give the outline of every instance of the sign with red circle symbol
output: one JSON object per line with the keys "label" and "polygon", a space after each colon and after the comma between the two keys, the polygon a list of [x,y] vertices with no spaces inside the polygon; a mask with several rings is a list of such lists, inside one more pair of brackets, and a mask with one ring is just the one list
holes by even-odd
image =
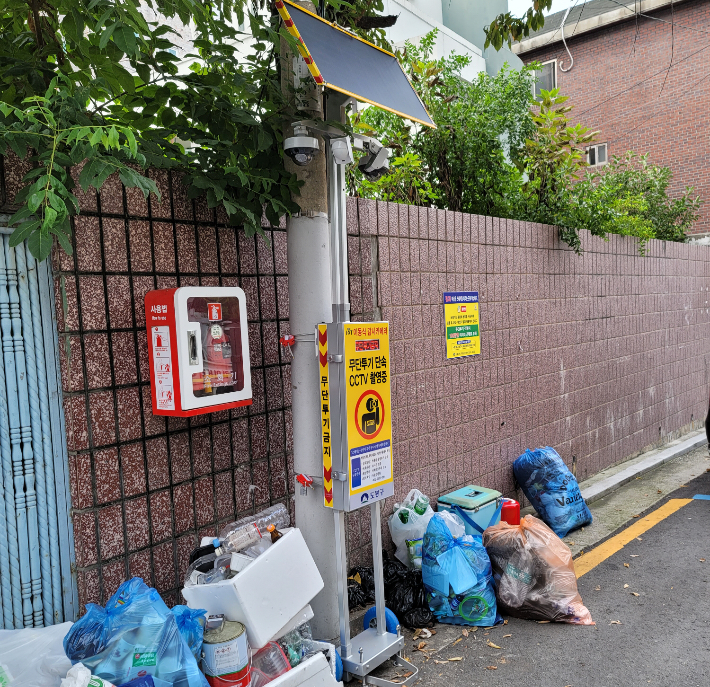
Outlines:
{"label": "sign with red circle symbol", "polygon": [[371,440],[375,439],[382,429],[385,424],[385,415],[386,411],[384,402],[380,394],[374,390],[370,389],[361,394],[356,404],[355,411],[355,422],[358,432],[364,439]]}

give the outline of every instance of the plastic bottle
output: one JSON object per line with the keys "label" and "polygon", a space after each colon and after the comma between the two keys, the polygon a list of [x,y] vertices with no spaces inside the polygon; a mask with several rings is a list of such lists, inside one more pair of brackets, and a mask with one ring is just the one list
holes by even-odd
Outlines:
{"label": "plastic bottle", "polygon": [[219,541],[219,546],[215,551],[219,553],[227,552],[231,553],[238,552],[250,547],[259,542],[263,535],[255,523],[250,523],[232,531]]}
{"label": "plastic bottle", "polygon": [[224,542],[235,532],[250,525],[255,525],[258,530],[263,533],[266,532],[269,525],[273,524],[277,529],[281,530],[290,526],[290,517],[287,508],[282,504],[276,504],[254,515],[247,516],[225,526],[219,536],[220,541]]}
{"label": "plastic bottle", "polygon": [[430,498],[423,494],[420,494],[416,501],[414,507],[414,511],[419,515],[423,515],[425,514],[430,503]]}

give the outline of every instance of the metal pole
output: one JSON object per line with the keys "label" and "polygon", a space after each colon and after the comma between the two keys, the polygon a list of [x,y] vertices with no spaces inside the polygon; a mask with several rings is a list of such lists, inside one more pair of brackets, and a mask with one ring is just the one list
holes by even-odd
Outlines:
{"label": "metal pole", "polygon": [[[291,333],[297,338],[291,368],[294,455],[295,474],[322,475],[321,422],[319,398],[318,362],[315,353],[315,325],[331,320],[330,261],[328,219],[323,213],[310,217],[293,217],[288,220],[288,256],[290,321]],[[332,516],[323,505],[323,491],[316,488],[303,497],[297,490],[295,498],[296,525],[300,528],[325,584],[324,589],[311,603],[315,615],[312,621],[314,635],[331,640],[338,635],[338,623],[336,562],[333,555],[334,525]]]}
{"label": "metal pole", "polygon": [[334,510],[335,530],[335,547],[338,587],[338,604],[340,631],[340,652],[341,658],[348,658],[351,654],[351,644],[349,618],[349,608],[347,592],[347,568],[345,544],[345,515],[343,511]]}
{"label": "metal pole", "polygon": [[373,568],[375,584],[376,619],[377,621],[377,635],[383,635],[386,631],[385,602],[383,571],[382,542],[381,531],[380,506],[380,501],[377,501],[370,505],[371,517],[371,525],[373,556]]}

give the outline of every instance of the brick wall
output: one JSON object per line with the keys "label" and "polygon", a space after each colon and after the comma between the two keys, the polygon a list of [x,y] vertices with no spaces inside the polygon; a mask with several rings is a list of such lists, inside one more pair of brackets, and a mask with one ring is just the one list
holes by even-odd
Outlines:
{"label": "brick wall", "polygon": [[[584,254],[578,257],[557,239],[557,230],[549,226],[361,200],[349,206],[351,298],[355,320],[372,310],[374,283],[381,317],[391,323],[395,501],[417,486],[433,498],[467,484],[480,484],[515,497],[511,463],[528,447],[553,445],[570,466],[576,455],[578,477],[583,478],[702,422],[708,409],[710,317],[710,253],[706,247],[652,240],[647,257],[639,256],[635,240],[613,235],[607,242],[582,231]],[[447,291],[479,291],[482,355],[456,360],[445,360],[442,292]],[[350,515],[348,526],[351,560],[365,562],[370,558],[368,513]]]}
{"label": "brick wall", "polygon": [[[154,175],[162,193],[162,202],[145,202],[141,195],[111,179],[98,198],[93,193],[82,198],[82,214],[75,220],[74,257],[57,252],[54,257],[55,288],[67,433],[80,602],[104,602],[124,579],[136,574],[158,589],[170,605],[183,602],[179,594],[190,553],[202,535],[214,535],[221,524],[279,501],[290,506],[288,485],[292,483],[290,364],[282,356],[277,339],[288,330],[288,295],[286,277],[286,236],[284,227],[266,230],[271,245],[229,227],[203,204],[189,201],[178,177],[161,171]],[[240,285],[247,294],[253,400],[253,406],[186,419],[152,416],[143,297],[147,290],[186,285]]]}
{"label": "brick wall", "polygon": [[[669,8],[650,13],[656,20],[642,16],[574,37],[574,22],[565,31],[569,48],[574,58],[574,67],[568,72],[562,72],[558,65],[569,66],[569,58],[557,34],[557,42],[521,55],[524,62],[558,60],[557,83],[563,94],[571,96],[569,103],[575,107],[571,117],[600,132],[598,143],[608,142],[608,153],[622,155],[628,150],[649,154],[651,161],[670,168],[673,173],[672,194],[680,194],[686,186],[693,186],[704,202],[700,219],[692,233],[710,233],[710,148],[707,143],[710,124],[710,79],[707,72],[708,46],[702,39],[710,30],[710,4],[702,0],[689,0],[675,4],[673,16]],[[674,66],[668,71],[672,56]],[[673,37],[671,20],[675,23]]]}

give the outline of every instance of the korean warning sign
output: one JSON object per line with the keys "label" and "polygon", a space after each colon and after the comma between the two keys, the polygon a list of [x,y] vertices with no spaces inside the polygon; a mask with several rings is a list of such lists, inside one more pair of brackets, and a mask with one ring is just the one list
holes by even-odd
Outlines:
{"label": "korean warning sign", "polygon": [[479,309],[478,292],[445,292],[443,296],[444,300],[444,316],[446,335],[446,353],[448,359],[480,354]]}
{"label": "korean warning sign", "polygon": [[389,324],[385,322],[368,323],[344,323],[344,362],[345,412],[347,419],[347,447],[349,487],[349,509],[353,510],[394,494],[391,444],[392,438],[389,339]]}
{"label": "korean warning sign", "polygon": [[332,455],[332,433],[330,420],[331,414],[330,405],[331,407],[328,356],[327,324],[320,324],[317,328],[319,364],[319,383],[322,435],[323,479],[324,489],[324,507],[333,508]]}

